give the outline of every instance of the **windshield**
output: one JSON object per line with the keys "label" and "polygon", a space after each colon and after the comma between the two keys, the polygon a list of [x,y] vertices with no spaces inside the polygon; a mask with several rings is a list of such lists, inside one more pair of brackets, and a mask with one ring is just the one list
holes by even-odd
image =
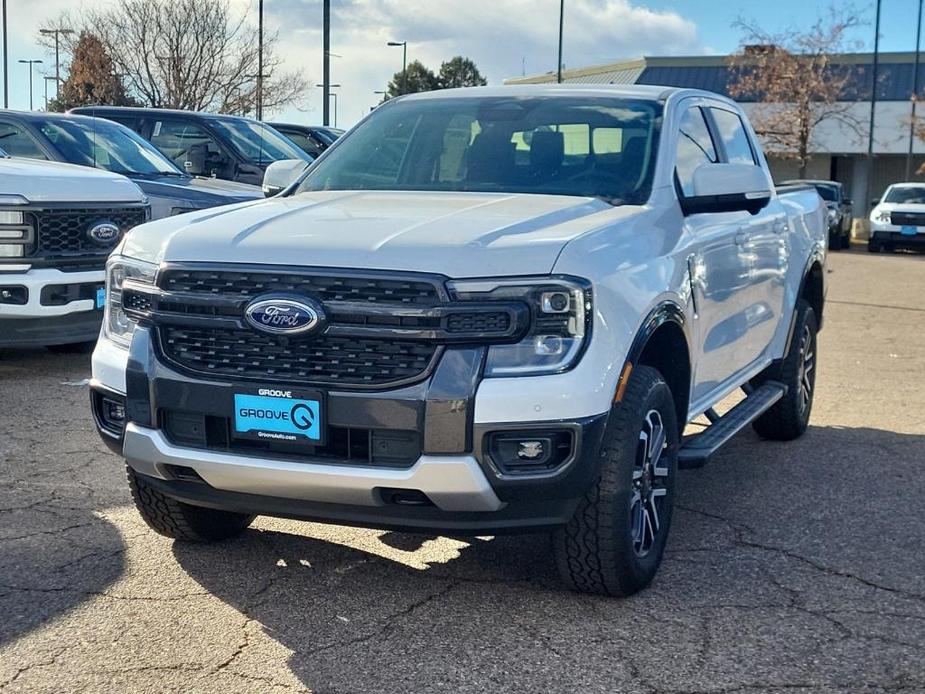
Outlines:
{"label": "windshield", "polygon": [[884,198],[884,202],[890,203],[911,204],[925,204],[925,187],[914,186],[916,187],[907,186],[905,187],[891,187],[887,192]]}
{"label": "windshield", "polygon": [[837,191],[834,187],[821,184],[818,184],[813,187],[815,187],[819,195],[823,200],[833,202],[837,201]]}
{"label": "windshield", "polygon": [[314,190],[379,190],[462,191],[551,194],[600,197],[613,204],[641,203],[649,198],[662,107],[657,102],[611,98],[515,97],[403,99],[380,107],[323,158],[318,161],[299,187],[299,192]]}
{"label": "windshield", "polygon": [[238,119],[215,118],[210,120],[211,125],[228,139],[241,155],[250,162],[259,166],[265,166],[275,161],[289,159],[300,159],[311,161],[310,157],[287,138],[275,130],[257,121]]}
{"label": "windshield", "polygon": [[118,124],[103,119],[85,120],[62,118],[47,118],[36,121],[37,128],[54,146],[69,163],[94,167],[125,175],[164,175],[185,176],[160,152],[132,131]]}

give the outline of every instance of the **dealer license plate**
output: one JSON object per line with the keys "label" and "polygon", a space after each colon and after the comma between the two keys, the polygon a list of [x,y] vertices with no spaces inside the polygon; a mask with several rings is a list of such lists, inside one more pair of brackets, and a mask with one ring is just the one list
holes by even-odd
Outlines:
{"label": "dealer license plate", "polygon": [[255,388],[247,392],[239,392],[234,394],[234,437],[273,442],[305,443],[311,445],[318,445],[324,443],[323,399],[322,394],[314,391],[299,391],[282,388]]}

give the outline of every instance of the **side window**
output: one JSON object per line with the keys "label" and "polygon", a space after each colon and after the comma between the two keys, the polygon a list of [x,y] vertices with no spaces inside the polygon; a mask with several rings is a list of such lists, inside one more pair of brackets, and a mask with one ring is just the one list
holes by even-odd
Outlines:
{"label": "side window", "polygon": [[0,122],[0,148],[12,157],[20,157],[36,159],[48,159],[34,138],[21,126],[6,122]]}
{"label": "side window", "polygon": [[211,172],[210,162],[217,156],[221,156],[222,149],[217,141],[203,128],[190,121],[179,120],[158,120],[154,122],[150,139],[151,143],[163,152],[182,170],[195,175],[206,175]]}
{"label": "side window", "polygon": [[711,113],[717,125],[718,133],[723,143],[728,163],[755,164],[754,154],[743,124],[739,116],[733,112],[717,108],[711,108]]}
{"label": "side window", "polygon": [[277,128],[277,130],[294,143],[301,149],[314,157],[320,156],[323,148],[313,139],[307,134],[300,131],[288,130],[281,130]]}
{"label": "side window", "polygon": [[695,169],[703,163],[716,163],[718,159],[714,144],[700,107],[692,107],[687,110],[683,116],[680,126],[676,156],[676,172],[683,196],[693,196],[693,174]]}

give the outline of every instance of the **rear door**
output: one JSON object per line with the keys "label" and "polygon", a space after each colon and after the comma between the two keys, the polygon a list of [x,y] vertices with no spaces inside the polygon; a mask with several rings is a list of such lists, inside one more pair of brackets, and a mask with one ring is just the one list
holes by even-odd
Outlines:
{"label": "rear door", "polygon": [[[784,208],[776,196],[772,196],[769,204],[755,215],[744,211],[735,213],[738,224],[736,239],[744,256],[748,273],[747,287],[744,297],[743,311],[745,339],[738,342],[737,361],[747,366],[765,358],[782,316],[791,314],[784,307],[789,247],[789,232]],[[734,110],[712,105],[709,110],[715,135],[721,147],[724,160],[733,163],[761,166],[757,148],[753,142],[741,117]]]}

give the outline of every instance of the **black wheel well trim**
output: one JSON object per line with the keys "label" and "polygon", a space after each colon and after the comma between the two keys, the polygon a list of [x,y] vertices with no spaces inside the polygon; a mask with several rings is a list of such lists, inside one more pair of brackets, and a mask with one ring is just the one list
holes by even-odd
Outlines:
{"label": "black wheel well trim", "polygon": [[638,365],[650,341],[660,329],[669,324],[673,324],[681,331],[687,352],[686,374],[687,388],[685,392],[673,393],[677,405],[679,422],[686,421],[687,410],[690,396],[690,380],[692,373],[692,367],[690,361],[691,350],[690,339],[687,328],[688,323],[684,310],[676,301],[664,300],[652,309],[642,322],[631,345],[621,370],[614,396],[613,403],[621,402],[628,381],[634,368]]}
{"label": "black wheel well trim", "polygon": [[[820,273],[824,273],[824,265],[821,254],[813,253],[808,260],[804,268],[800,283],[791,313],[784,353],[785,355],[789,352],[794,333],[798,311],[797,310],[797,304],[800,299],[805,297],[805,293],[808,279],[813,272],[813,267],[818,267]],[[816,316],[817,324],[817,331],[822,329],[822,312],[821,308],[825,298],[824,289],[820,301],[820,306]],[[824,282],[824,274],[820,277]]]}

